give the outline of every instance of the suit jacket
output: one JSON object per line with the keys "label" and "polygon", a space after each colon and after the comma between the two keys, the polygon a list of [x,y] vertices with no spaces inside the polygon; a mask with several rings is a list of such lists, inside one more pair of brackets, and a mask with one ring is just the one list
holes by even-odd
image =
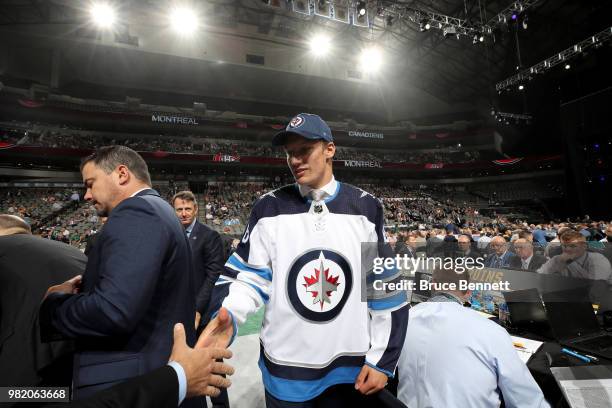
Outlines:
{"label": "suit jacket", "polygon": [[485,267],[509,268],[514,263],[515,263],[517,258],[521,259],[515,254],[507,250],[500,259],[500,261],[498,264],[497,260],[499,257],[495,253],[491,254],[486,258],[485,263]]}
{"label": "suit jacket", "polygon": [[[547,261],[545,257],[541,255],[534,253],[528,265],[527,271],[535,271],[541,267]],[[513,258],[510,267],[514,269],[522,270],[522,262],[521,258],[517,256],[516,258]]]}
{"label": "suit jacket", "polygon": [[49,286],[61,283],[84,272],[87,259],[79,250],[66,244],[26,234],[19,234],[0,237],[0,368],[0,386],[34,386],[45,385],[70,386],[72,355],[75,346],[70,342],[41,343],[38,316],[40,303]]}
{"label": "suit jacket", "polygon": [[195,310],[191,253],[185,233],[171,206],[152,189],[147,189],[123,201],[113,209],[91,252],[83,278],[81,294],[51,294],[41,306],[41,326],[50,339],[59,335],[76,339],[77,352],[75,356],[73,374],[73,399],[84,398],[127,379],[146,373],[167,363],[173,343],[173,325],[181,321],[185,326],[188,344],[193,346],[195,342],[194,318]]}
{"label": "suit jacket", "polygon": [[189,240],[191,246],[194,269],[194,286],[196,293],[196,310],[203,315],[205,314],[209,305],[212,291],[216,281],[224,269],[223,246],[220,234],[202,223],[196,221],[190,235]]}
{"label": "suit jacket", "polygon": [[142,408],[156,407],[163,408],[177,408],[179,388],[176,372],[170,366],[164,366],[142,376],[134,378],[105,390],[101,391],[90,397],[85,399],[71,402],[67,404],[55,404],[49,406],[58,408],[67,406],[75,408],[98,408],[119,407]]}

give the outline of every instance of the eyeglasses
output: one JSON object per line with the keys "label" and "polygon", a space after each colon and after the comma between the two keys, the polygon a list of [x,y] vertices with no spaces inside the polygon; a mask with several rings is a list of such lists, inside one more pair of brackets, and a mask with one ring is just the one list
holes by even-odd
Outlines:
{"label": "eyeglasses", "polygon": [[567,249],[576,249],[581,247],[585,245],[583,244],[578,243],[574,243],[572,244],[561,244],[562,248]]}

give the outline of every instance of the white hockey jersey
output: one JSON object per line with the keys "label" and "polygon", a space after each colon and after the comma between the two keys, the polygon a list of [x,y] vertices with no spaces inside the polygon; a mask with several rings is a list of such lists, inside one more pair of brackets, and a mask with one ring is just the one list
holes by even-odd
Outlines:
{"label": "white hockey jersey", "polygon": [[266,390],[279,400],[298,402],[314,399],[332,384],[354,383],[362,365],[367,364],[392,377],[404,340],[408,318],[408,306],[406,292],[391,293],[384,298],[362,301],[362,287],[366,281],[361,272],[361,242],[384,242],[382,205],[376,198],[362,190],[347,184],[332,181],[331,190],[334,194],[316,203],[301,195],[297,185],[288,185],[262,196],[254,205],[246,231],[235,253],[231,255],[226,264],[232,283],[223,304],[240,324],[265,303],[266,307],[261,334],[261,350],[259,364]]}

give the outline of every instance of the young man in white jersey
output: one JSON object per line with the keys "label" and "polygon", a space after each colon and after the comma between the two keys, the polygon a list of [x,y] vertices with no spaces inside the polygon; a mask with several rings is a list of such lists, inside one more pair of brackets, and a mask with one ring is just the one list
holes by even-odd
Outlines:
{"label": "young man in white jersey", "polygon": [[[335,180],[332,169],[335,146],[330,128],[318,115],[302,113],[294,117],[285,130],[274,137],[273,144],[284,146],[288,165],[297,183],[266,193],[254,205],[246,231],[236,251],[231,255],[226,264],[232,283],[219,313],[205,329],[201,344],[221,344],[226,347],[247,317],[266,303],[266,309],[261,334],[260,363],[268,408],[306,408],[355,406],[367,396],[379,392],[393,375],[405,336],[408,314],[408,305],[405,291],[389,292],[367,300],[362,299],[362,286],[366,283],[361,271],[361,242],[385,243],[383,211],[381,202],[365,191]],[[383,278],[395,279],[395,270]]]}

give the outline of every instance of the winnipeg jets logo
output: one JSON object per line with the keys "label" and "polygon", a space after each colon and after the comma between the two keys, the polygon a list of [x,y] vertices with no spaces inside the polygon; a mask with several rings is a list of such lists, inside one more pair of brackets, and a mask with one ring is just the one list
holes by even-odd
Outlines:
{"label": "winnipeg jets logo", "polygon": [[292,128],[296,128],[302,125],[304,121],[304,120],[301,116],[297,116],[293,118],[292,118],[290,122],[289,123],[289,127]]}
{"label": "winnipeg jets logo", "polygon": [[353,280],[352,271],[348,262],[340,253],[327,249],[313,249],[296,258],[290,267],[287,277],[287,294],[290,302],[296,312],[302,317],[313,322],[324,322],[333,319],[340,313],[350,294]]}
{"label": "winnipeg jets logo", "polygon": [[320,259],[320,266],[317,270],[315,267],[315,275],[310,277],[304,276],[305,284],[303,284],[307,292],[311,293],[313,298],[313,304],[319,303],[322,311],[325,303],[331,304],[330,298],[333,292],[337,291],[339,276],[332,277],[329,272],[329,268],[325,268],[324,264],[322,259]]}

